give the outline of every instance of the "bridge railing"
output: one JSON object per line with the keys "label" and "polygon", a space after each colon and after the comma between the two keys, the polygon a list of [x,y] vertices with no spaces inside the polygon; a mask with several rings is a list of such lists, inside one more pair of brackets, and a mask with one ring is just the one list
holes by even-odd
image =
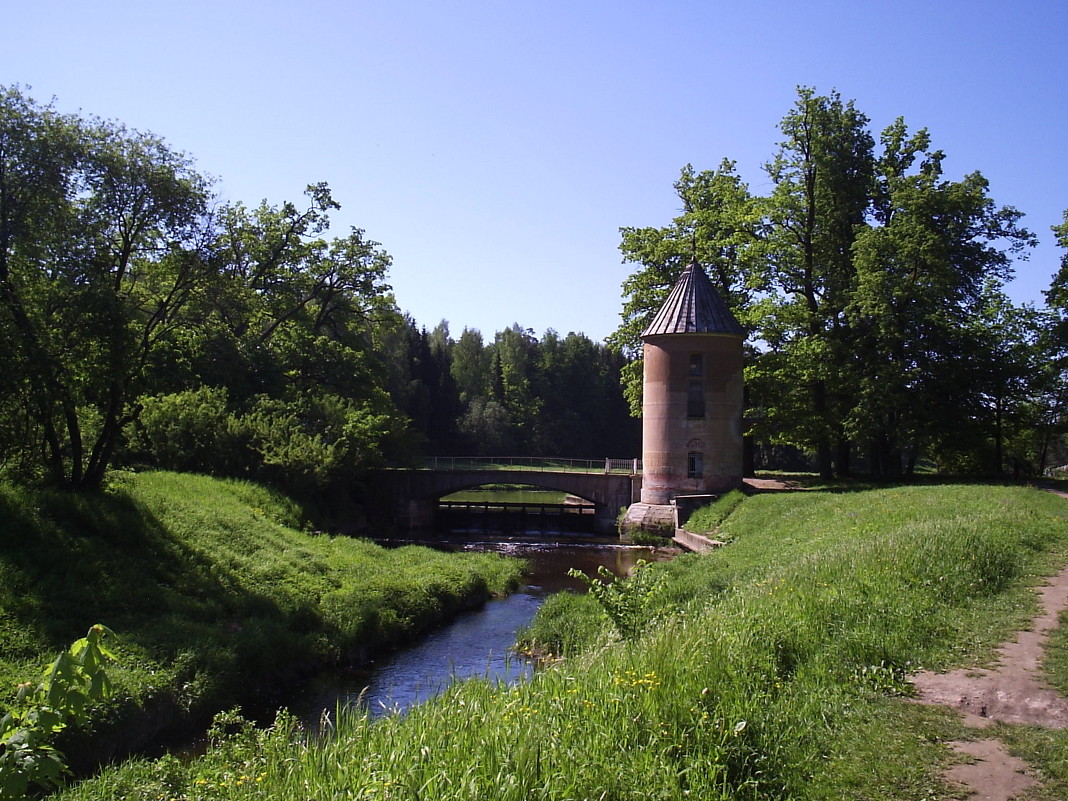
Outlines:
{"label": "bridge railing", "polygon": [[451,471],[460,470],[499,470],[623,474],[633,475],[641,472],[642,464],[640,459],[603,459],[595,460],[581,459],[526,457],[445,457],[440,456],[423,459],[419,467],[423,469]]}

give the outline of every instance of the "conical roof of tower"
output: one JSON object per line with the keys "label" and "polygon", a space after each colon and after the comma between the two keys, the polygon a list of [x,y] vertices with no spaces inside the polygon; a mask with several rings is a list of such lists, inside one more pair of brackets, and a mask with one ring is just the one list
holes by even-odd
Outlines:
{"label": "conical roof of tower", "polygon": [[670,334],[724,334],[744,336],[745,332],[733,315],[700,265],[694,259],[685,269],[682,275],[671,291],[667,299],[652,321],[642,333],[642,338]]}

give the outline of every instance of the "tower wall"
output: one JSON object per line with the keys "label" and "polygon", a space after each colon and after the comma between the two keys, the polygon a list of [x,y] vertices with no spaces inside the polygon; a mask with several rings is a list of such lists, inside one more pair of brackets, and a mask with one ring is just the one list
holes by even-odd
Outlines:
{"label": "tower wall", "polygon": [[742,436],[743,376],[742,336],[703,333],[646,336],[644,347],[643,464],[642,503],[667,504],[677,495],[725,492],[740,485],[743,477],[743,440]]}

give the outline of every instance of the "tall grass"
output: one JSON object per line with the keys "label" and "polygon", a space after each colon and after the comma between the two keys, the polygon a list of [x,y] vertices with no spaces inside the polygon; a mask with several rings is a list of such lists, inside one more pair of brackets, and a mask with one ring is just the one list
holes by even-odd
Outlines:
{"label": "tall grass", "polygon": [[[355,660],[411,638],[462,609],[515,586],[522,566],[492,554],[446,554],[420,547],[386,549],[370,542],[301,532],[300,510],[285,498],[253,484],[169,472],[120,476],[108,494],[88,496],[0,487],[0,675],[8,688],[39,673],[40,662],[97,621],[116,631],[124,702],[109,733],[118,739],[136,704],[147,704],[158,718],[189,718],[237,703],[267,706],[308,668],[340,660]],[[86,750],[93,751],[103,738],[87,734]]]}
{"label": "tall grass", "polygon": [[942,666],[981,659],[1035,608],[1029,585],[1064,557],[1068,542],[1065,501],[1020,488],[931,487],[844,494],[764,496],[746,500],[726,522],[734,543],[712,555],[679,560],[663,568],[670,589],[642,637],[624,642],[603,634],[523,684],[507,687],[476,680],[454,685],[445,694],[400,716],[373,722],[355,711],[340,710],[324,736],[308,736],[284,715],[270,731],[256,731],[231,721],[238,734],[217,737],[208,755],[189,764],[139,762],[106,773],[66,794],[71,799],[251,798],[514,799],[897,799],[946,796],[938,778],[939,739],[953,728],[947,717],[902,703],[907,671],[918,664]]}

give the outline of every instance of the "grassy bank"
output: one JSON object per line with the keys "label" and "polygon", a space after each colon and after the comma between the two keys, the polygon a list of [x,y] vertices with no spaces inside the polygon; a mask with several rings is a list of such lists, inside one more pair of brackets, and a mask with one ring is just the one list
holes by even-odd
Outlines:
{"label": "grassy bank", "polygon": [[[300,510],[284,498],[252,484],[170,473],[120,475],[106,494],[89,496],[0,488],[0,680],[13,696],[15,684],[38,675],[42,663],[98,621],[118,634],[120,695],[101,715],[95,733],[71,744],[73,753],[100,754],[102,743],[136,746],[174,726],[237,703],[270,708],[307,669],[339,661],[354,661],[408,639],[460,610],[515,585],[518,564],[487,554],[445,554],[418,547],[386,549],[369,542],[302,532]],[[136,714],[138,705],[151,709],[149,717]]]}
{"label": "grassy bank", "polygon": [[1068,554],[1068,506],[1064,500],[1029,489],[996,487],[919,487],[846,493],[801,493],[748,498],[722,523],[721,532],[732,544],[710,555],[685,557],[655,568],[665,575],[642,635],[623,642],[585,602],[547,613],[540,625],[547,639],[557,625],[595,632],[569,642],[567,657],[521,686],[506,688],[470,681],[401,717],[376,722],[344,714],[332,734],[310,739],[285,716],[267,731],[256,731],[232,720],[220,727],[208,755],[191,763],[137,761],[69,791],[68,799],[366,798],[421,799],[908,799],[956,797],[940,782],[940,766],[951,757],[942,742],[963,732],[952,715],[905,702],[908,670],[980,662],[1035,610],[1031,586]]}

